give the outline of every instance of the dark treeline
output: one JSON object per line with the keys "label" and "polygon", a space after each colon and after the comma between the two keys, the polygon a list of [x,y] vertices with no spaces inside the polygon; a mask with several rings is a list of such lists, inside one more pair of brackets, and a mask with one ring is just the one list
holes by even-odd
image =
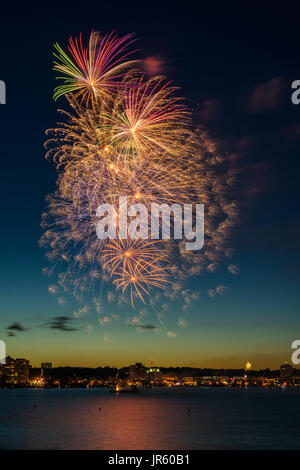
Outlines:
{"label": "dark treeline", "polygon": [[[106,367],[89,368],[91,367],[58,367],[50,369],[43,369],[43,377],[48,377],[53,379],[70,378],[74,377],[81,379],[107,379],[112,377],[116,377],[118,370],[117,368],[105,366]],[[39,368],[30,368],[30,378],[40,375],[41,369]]]}
{"label": "dark treeline", "polygon": [[168,368],[161,368],[162,373],[172,372],[178,375],[179,377],[184,376],[200,377],[211,376],[240,377],[245,375],[245,374],[249,377],[261,377],[259,376],[270,378],[277,377],[281,374],[279,370],[270,370],[269,368],[260,370],[253,370],[247,371],[244,369],[222,369],[204,368],[180,367],[172,367]]}

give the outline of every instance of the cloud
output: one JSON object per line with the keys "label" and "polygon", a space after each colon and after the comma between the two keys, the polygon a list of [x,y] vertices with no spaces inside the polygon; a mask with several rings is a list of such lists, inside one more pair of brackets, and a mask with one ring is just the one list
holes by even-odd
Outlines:
{"label": "cloud", "polygon": [[128,325],[136,327],[137,329],[144,330],[150,330],[157,331],[159,328],[157,326],[150,324],[142,324],[141,322],[143,317],[135,316],[130,318],[129,317],[126,321],[126,322]]}
{"label": "cloud", "polygon": [[230,273],[234,275],[238,275],[239,273],[239,267],[238,265],[230,264],[227,269]]}
{"label": "cloud", "polygon": [[69,326],[69,322],[72,321],[72,317],[62,316],[60,316],[56,317],[52,317],[54,318],[50,321],[42,325],[51,329],[55,329],[66,332],[77,331],[77,328],[76,328]]}
{"label": "cloud", "polygon": [[296,124],[291,125],[293,126],[288,126],[282,133],[282,134],[286,140],[290,143],[294,145],[297,145],[300,137],[300,124],[298,123]]}
{"label": "cloud", "polygon": [[283,79],[279,77],[275,77],[270,80],[266,82],[260,84],[255,87],[251,95],[250,104],[252,111],[257,112],[270,111],[280,107],[282,101],[284,88],[283,83]]}
{"label": "cloud", "polygon": [[13,331],[18,332],[23,332],[27,330],[20,324],[21,323],[16,322],[7,327],[7,330],[11,332]]}
{"label": "cloud", "polygon": [[158,330],[158,327],[150,324],[144,324],[146,325],[140,324],[135,326],[138,328],[136,329],[149,330],[156,330],[154,331]]}
{"label": "cloud", "polygon": [[145,73],[152,76],[161,75],[165,73],[166,67],[167,64],[165,59],[162,56],[154,55],[146,58],[145,58],[143,62],[144,68]]}
{"label": "cloud", "polygon": [[207,123],[210,122],[217,121],[223,113],[223,109],[224,105],[223,101],[220,99],[214,98],[216,99],[210,99],[202,103],[201,108],[199,112],[199,117],[201,122]]}

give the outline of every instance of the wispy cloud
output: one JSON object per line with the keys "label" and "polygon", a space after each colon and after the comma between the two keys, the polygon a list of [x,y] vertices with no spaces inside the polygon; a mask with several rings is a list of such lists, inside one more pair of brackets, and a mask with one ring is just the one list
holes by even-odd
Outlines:
{"label": "wispy cloud", "polygon": [[63,316],[59,316],[57,317],[53,317],[52,321],[47,322],[43,325],[41,325],[51,329],[54,329],[66,332],[78,331],[76,330],[78,329],[70,326],[70,321],[72,321],[72,317]]}
{"label": "wispy cloud", "polygon": [[280,107],[283,99],[284,89],[284,80],[280,77],[275,77],[268,81],[258,84],[254,89],[251,95],[250,102],[251,110],[254,112],[260,112],[271,111],[275,109]]}
{"label": "wispy cloud", "polygon": [[135,316],[133,317],[127,318],[126,323],[131,326],[133,326],[137,329],[142,330],[147,330],[158,331],[159,328],[156,326],[152,324],[143,324],[142,321],[143,316]]}
{"label": "wispy cloud", "polygon": [[159,55],[155,55],[147,57],[143,60],[143,64],[144,72],[149,75],[154,76],[165,74],[167,65],[167,63],[166,59]]}
{"label": "wispy cloud", "polygon": [[20,324],[21,323],[16,322],[7,327],[7,330],[12,331],[19,332],[23,332],[27,330]]}
{"label": "wispy cloud", "polygon": [[146,330],[154,330],[154,331],[158,330],[158,327],[151,324],[147,324],[143,325],[144,324],[138,324],[140,325],[136,325],[137,329]]}
{"label": "wispy cloud", "polygon": [[16,322],[15,322],[6,328],[7,332],[7,336],[12,337],[16,336],[17,331],[19,333],[26,331],[26,327],[25,329],[20,323]]}

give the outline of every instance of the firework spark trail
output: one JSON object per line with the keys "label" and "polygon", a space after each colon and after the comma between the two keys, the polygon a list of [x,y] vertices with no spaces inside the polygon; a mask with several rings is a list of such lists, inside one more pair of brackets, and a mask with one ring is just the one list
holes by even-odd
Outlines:
{"label": "firework spark trail", "polygon": [[182,99],[174,96],[175,87],[171,87],[169,83],[165,83],[159,76],[147,81],[142,78],[127,80],[127,93],[120,93],[120,99],[115,101],[115,105],[113,109],[105,113],[106,121],[104,125],[111,136],[111,143],[118,153],[120,158],[126,162],[129,159],[148,160],[160,159],[162,153],[175,157],[179,154],[178,142],[180,138],[184,138],[187,131],[186,127],[188,120],[188,110],[182,104]]}
{"label": "firework spark trail", "polygon": [[57,78],[64,80],[64,84],[55,88],[54,97],[55,100],[64,95],[71,93],[73,99],[81,98],[88,105],[98,99],[103,101],[110,100],[111,96],[117,85],[118,81],[122,80],[126,68],[132,67],[135,61],[124,61],[133,52],[126,52],[127,48],[131,45],[134,40],[132,34],[126,36],[120,39],[115,34],[111,33],[103,38],[96,32],[92,32],[90,35],[88,48],[83,46],[81,33],[79,38],[70,38],[68,48],[70,56],[65,52],[57,42],[54,46],[56,51],[54,55],[57,60],[54,63],[54,70],[64,74]]}
{"label": "firework spark trail", "polygon": [[156,246],[161,242],[158,240],[144,240],[140,238],[134,239],[129,238],[124,240],[119,238],[113,239],[106,243],[102,251],[104,260],[103,265],[105,269],[108,265],[112,273],[117,273],[120,269],[124,270],[129,269],[132,271],[137,267],[142,267],[151,270],[152,267],[157,267],[156,264],[162,261],[166,261],[166,257],[163,256],[160,247]]}
{"label": "firework spark trail", "polygon": [[[48,199],[48,207],[41,222],[46,230],[41,240],[42,245],[49,247],[48,257],[58,265],[67,262],[67,270],[59,274],[59,284],[73,291],[76,295],[100,280],[111,278],[116,289],[129,294],[132,305],[137,297],[144,302],[144,295],[150,295],[152,288],[166,289],[174,276],[181,279],[187,276],[201,274],[206,266],[219,261],[227,252],[227,239],[237,216],[236,204],[228,195],[228,190],[234,179],[234,174],[223,167],[223,159],[215,146],[202,130],[191,128],[189,111],[174,94],[177,89],[158,76],[147,81],[141,74],[138,78],[135,71],[127,71],[132,62],[124,61],[129,53],[123,54],[132,40],[131,34],[120,40],[112,33],[101,40],[98,33],[92,33],[87,49],[83,46],[82,38],[71,40],[69,49],[72,60],[56,44],[61,64],[55,63],[55,69],[66,74],[65,83],[56,89],[55,98],[65,94],[71,109],[69,112],[63,111],[67,121],[46,132],[50,137],[46,143],[48,158],[55,162],[59,173],[56,193]],[[205,247],[199,253],[184,250],[184,241],[173,240],[123,239],[99,240],[96,235],[97,218],[96,212],[99,205],[107,202],[117,207],[119,196],[127,196],[129,205],[136,202],[144,204],[149,212],[153,203],[168,204],[201,203],[205,205]]]}
{"label": "firework spark trail", "polygon": [[163,242],[159,240],[145,240],[140,238],[134,239],[128,238],[124,240],[119,238],[113,239],[106,243],[102,251],[104,269],[108,268],[110,275],[114,280],[117,289],[122,288],[124,294],[125,289],[129,287],[131,301],[133,304],[133,292],[135,292],[144,303],[142,292],[149,294],[150,287],[158,287],[162,288],[169,282],[167,274],[166,266],[168,259],[167,251],[164,252]]}

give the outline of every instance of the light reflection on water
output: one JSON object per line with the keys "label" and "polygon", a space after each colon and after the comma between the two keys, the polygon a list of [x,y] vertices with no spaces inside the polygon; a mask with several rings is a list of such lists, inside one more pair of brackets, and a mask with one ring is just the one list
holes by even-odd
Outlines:
{"label": "light reflection on water", "polygon": [[0,390],[0,448],[7,449],[162,449],[300,449],[300,435],[298,428],[300,421],[300,392],[279,391],[219,389],[151,390],[142,391],[136,394],[112,394],[109,390],[93,389],[81,389],[25,390]]}

